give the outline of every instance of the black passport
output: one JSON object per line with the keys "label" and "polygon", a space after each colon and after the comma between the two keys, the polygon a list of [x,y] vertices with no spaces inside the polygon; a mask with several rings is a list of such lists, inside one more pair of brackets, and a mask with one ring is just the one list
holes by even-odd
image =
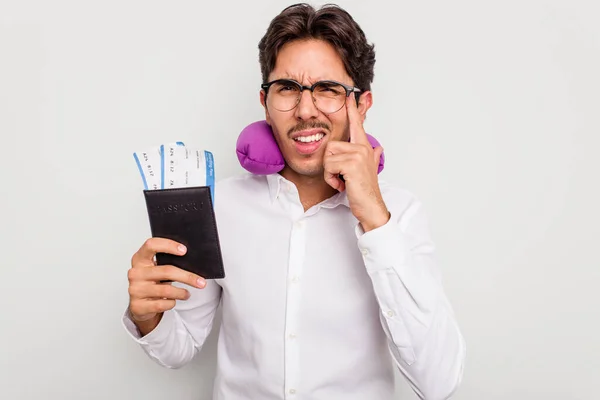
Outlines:
{"label": "black passport", "polygon": [[172,265],[196,274],[206,279],[223,279],[225,275],[213,204],[209,186],[198,186],[155,190],[144,190],[145,199],[152,236],[171,239],[187,246],[187,252],[182,256],[163,253],[156,253],[157,265]]}

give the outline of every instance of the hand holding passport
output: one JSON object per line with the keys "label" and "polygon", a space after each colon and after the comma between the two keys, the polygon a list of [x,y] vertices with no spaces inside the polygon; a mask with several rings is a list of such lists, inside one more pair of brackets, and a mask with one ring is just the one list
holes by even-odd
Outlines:
{"label": "hand holding passport", "polygon": [[203,289],[206,285],[206,280],[198,275],[172,265],[156,265],[154,258],[156,254],[167,254],[184,256],[188,250],[182,245],[167,238],[149,238],[133,256],[131,262],[131,267],[128,272],[129,288],[129,316],[134,321],[142,335],[146,335],[157,326],[164,312],[175,307],[177,300],[187,300],[190,296],[190,292],[187,288],[164,282],[179,282],[198,289]]}
{"label": "hand holding passport", "polygon": [[132,267],[129,272],[130,288],[130,314],[139,325],[149,324],[149,330],[156,324],[160,314],[175,306],[175,300],[186,300],[190,293],[184,288],[161,284],[167,282],[181,282],[197,288],[204,288],[207,279],[221,279],[225,277],[214,211],[214,188],[215,182],[213,153],[187,147],[181,142],[175,142],[133,153],[142,179],[144,195],[152,238],[148,239],[132,258]]}

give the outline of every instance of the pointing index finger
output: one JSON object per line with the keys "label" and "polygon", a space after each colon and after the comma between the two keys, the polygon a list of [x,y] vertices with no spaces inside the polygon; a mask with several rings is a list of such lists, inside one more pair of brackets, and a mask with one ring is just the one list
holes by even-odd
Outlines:
{"label": "pointing index finger", "polygon": [[349,123],[350,135],[350,143],[366,144],[369,143],[366,134],[362,125],[361,116],[358,111],[358,106],[355,99],[355,95],[353,93],[346,97],[346,106]]}

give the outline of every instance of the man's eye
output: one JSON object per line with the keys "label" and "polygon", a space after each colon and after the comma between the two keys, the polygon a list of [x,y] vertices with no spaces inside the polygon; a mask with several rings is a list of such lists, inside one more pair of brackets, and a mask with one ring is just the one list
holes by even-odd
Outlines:
{"label": "man's eye", "polygon": [[315,90],[318,92],[322,93],[326,93],[334,95],[338,95],[342,93],[343,93],[343,91],[341,87],[337,85],[321,85]]}
{"label": "man's eye", "polygon": [[277,86],[276,91],[278,93],[294,94],[294,93],[298,92],[298,88],[294,85],[287,85],[283,84]]}

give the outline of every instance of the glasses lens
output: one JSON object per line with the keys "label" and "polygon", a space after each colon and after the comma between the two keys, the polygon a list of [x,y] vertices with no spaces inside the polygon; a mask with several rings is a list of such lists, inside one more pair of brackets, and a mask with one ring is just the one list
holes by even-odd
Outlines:
{"label": "glasses lens", "polygon": [[280,111],[288,111],[292,109],[296,106],[301,93],[300,88],[296,83],[289,81],[280,81],[271,85],[268,95],[272,107]]}
{"label": "glasses lens", "polygon": [[341,109],[345,102],[346,90],[342,85],[334,83],[322,82],[315,87],[313,94],[316,106],[324,113],[333,113]]}

